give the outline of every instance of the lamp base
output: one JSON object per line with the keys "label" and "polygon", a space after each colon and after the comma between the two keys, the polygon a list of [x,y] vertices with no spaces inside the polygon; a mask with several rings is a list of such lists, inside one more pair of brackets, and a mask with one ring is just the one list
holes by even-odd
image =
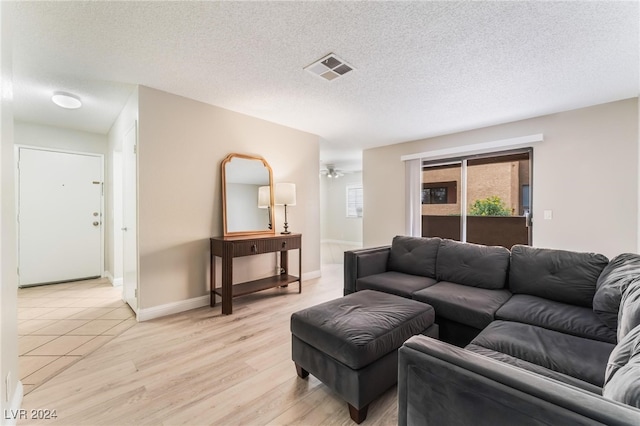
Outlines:
{"label": "lamp base", "polygon": [[279,234],[283,234],[287,235],[292,233],[289,231],[284,231]]}

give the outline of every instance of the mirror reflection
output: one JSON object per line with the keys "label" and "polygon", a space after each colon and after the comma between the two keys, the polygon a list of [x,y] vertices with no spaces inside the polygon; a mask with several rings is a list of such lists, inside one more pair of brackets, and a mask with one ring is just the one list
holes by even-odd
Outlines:
{"label": "mirror reflection", "polygon": [[272,174],[271,169],[266,161],[259,157],[254,157],[237,154],[230,154],[222,163],[224,235],[234,235],[272,233],[272,205],[273,195]]}

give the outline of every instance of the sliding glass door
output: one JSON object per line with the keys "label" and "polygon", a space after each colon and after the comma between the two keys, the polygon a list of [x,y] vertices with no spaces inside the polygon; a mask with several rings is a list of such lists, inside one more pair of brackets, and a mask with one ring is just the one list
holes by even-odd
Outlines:
{"label": "sliding glass door", "polygon": [[464,204],[462,202],[462,161],[424,166],[422,172],[422,191],[421,195],[422,207],[422,236],[447,238],[460,241],[462,229],[462,213],[461,208]]}
{"label": "sliding glass door", "polygon": [[531,244],[531,150],[506,153],[468,157],[445,163],[423,162],[422,175],[422,235],[439,237],[488,245],[499,245],[509,248],[515,244]]}

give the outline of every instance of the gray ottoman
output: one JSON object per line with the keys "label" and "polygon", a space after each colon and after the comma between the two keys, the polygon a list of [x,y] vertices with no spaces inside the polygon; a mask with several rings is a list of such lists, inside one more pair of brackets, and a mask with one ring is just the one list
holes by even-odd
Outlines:
{"label": "gray ottoman", "polygon": [[369,404],[397,382],[397,350],[410,336],[422,334],[437,338],[438,331],[434,321],[434,310],[430,305],[390,294],[369,290],[364,290],[296,312],[291,316],[292,356],[299,377],[305,378],[311,373],[348,402],[351,419],[360,424],[366,417]]}

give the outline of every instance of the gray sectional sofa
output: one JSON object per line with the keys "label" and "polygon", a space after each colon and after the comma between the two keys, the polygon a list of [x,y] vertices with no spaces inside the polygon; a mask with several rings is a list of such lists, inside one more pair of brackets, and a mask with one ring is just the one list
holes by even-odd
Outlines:
{"label": "gray sectional sofa", "polygon": [[367,289],[391,293],[430,304],[435,309],[435,321],[440,327],[440,341],[419,335],[409,339],[400,350],[398,386],[400,424],[626,424],[640,424],[640,369],[640,255],[623,254],[610,261],[604,255],[537,248],[517,245],[510,250],[435,238],[398,237],[389,246],[345,252],[345,294]]}

